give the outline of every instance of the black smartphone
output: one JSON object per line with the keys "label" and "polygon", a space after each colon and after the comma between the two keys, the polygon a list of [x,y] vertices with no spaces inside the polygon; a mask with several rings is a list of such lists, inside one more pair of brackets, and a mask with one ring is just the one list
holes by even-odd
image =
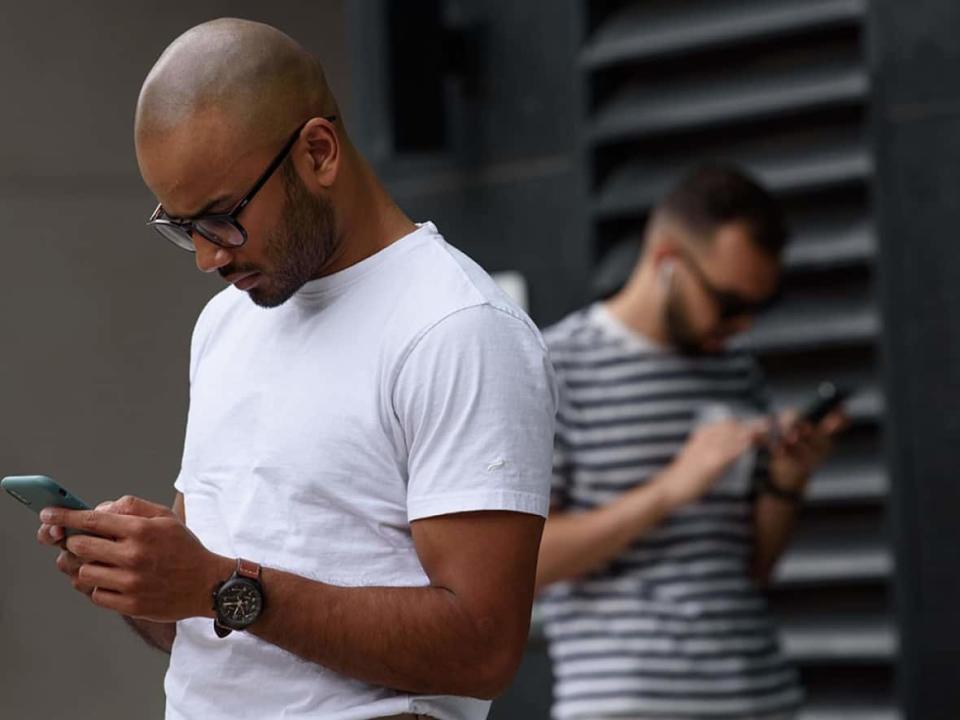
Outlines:
{"label": "black smartphone", "polygon": [[816,425],[820,423],[823,419],[846,401],[852,394],[851,389],[840,387],[831,382],[823,382],[817,387],[816,397],[800,412],[800,421]]}

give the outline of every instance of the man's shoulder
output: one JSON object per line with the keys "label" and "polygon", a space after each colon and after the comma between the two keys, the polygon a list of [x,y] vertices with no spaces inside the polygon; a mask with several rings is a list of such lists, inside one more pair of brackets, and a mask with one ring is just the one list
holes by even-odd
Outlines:
{"label": "man's shoulder", "polygon": [[592,306],[587,306],[579,309],[569,314],[559,321],[543,330],[543,336],[546,343],[551,352],[557,354],[568,354],[591,349],[595,347],[602,334],[601,328],[591,321]]}
{"label": "man's shoulder", "polygon": [[539,331],[527,315],[507,294],[485,270],[466,254],[450,244],[430,225],[431,232],[393,268],[400,291],[393,295],[391,313],[394,321],[391,325],[408,336],[421,335],[445,320],[468,310],[487,308],[466,314],[472,316],[490,315],[479,322],[483,325],[500,322],[508,324],[521,323],[539,338]]}

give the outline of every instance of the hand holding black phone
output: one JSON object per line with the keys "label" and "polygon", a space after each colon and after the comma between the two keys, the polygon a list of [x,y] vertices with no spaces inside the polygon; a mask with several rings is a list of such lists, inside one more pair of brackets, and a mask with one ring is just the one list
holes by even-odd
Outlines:
{"label": "hand holding black phone", "polygon": [[790,436],[792,431],[802,424],[818,425],[829,415],[844,404],[854,392],[849,388],[841,387],[829,381],[823,381],[818,387],[814,397],[808,400],[789,427],[783,427],[779,418],[775,415],[770,417],[770,441],[774,444],[781,442],[785,435]]}

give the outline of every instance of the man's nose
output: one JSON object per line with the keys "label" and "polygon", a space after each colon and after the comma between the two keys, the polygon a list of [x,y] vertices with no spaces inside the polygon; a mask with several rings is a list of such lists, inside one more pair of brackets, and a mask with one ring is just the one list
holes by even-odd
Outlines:
{"label": "man's nose", "polygon": [[209,241],[194,231],[192,237],[196,251],[196,263],[199,270],[205,273],[211,273],[229,264],[233,258],[228,250]]}

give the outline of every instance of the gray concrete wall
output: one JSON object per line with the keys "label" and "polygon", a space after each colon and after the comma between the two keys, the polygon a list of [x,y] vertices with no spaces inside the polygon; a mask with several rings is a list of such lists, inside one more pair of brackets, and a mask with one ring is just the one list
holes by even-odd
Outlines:
{"label": "gray concrete wall", "polygon": [[[284,29],[320,55],[345,106],[349,105],[341,0],[271,2],[197,0],[190,3],[112,1],[77,3],[62,1],[4,3],[0,19],[0,358],[0,474],[49,473],[91,504],[130,492],[164,504],[173,498],[172,482],[178,469],[187,400],[188,343],[194,320],[206,299],[222,286],[220,279],[201,277],[188,257],[142,226],[155,202],[139,179],[132,144],[132,115],[141,81],[165,44],[196,22],[224,15],[263,20]],[[165,656],[145,648],[116,617],[98,609],[74,592],[53,565],[55,553],[34,543],[36,520],[9,499],[0,499],[0,719],[66,718],[99,720],[162,717]]]}

